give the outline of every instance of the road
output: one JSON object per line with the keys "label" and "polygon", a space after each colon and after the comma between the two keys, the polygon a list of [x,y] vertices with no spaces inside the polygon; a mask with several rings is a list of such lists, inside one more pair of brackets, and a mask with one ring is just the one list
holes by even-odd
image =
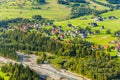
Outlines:
{"label": "road", "polygon": [[90,79],[79,77],[81,76],[76,76],[76,75],[63,71],[59,71],[54,68],[49,64],[44,64],[38,65],[36,64],[36,60],[38,57],[39,56],[31,55],[24,55],[23,53],[17,52],[17,54],[18,54],[20,58],[19,57],[19,62],[9,59],[3,58],[5,57],[0,57],[0,62],[7,63],[16,63],[20,64],[21,62],[24,66],[28,66],[32,69],[39,74],[39,76],[45,79],[46,79],[47,75],[48,76],[52,79],[56,80],[60,80],[61,77],[65,78],[65,80],[90,80]]}

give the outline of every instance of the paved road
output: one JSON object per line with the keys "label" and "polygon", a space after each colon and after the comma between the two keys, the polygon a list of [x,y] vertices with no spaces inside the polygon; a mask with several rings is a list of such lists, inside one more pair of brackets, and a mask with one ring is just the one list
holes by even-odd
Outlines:
{"label": "paved road", "polygon": [[73,74],[62,71],[59,71],[54,68],[49,64],[44,64],[40,65],[40,66],[36,64],[36,60],[38,57],[39,56],[31,55],[25,55],[19,52],[16,53],[20,56],[18,57],[20,57],[19,62],[13,61],[15,60],[8,59],[1,57],[0,58],[0,62],[8,63],[13,62],[11,63],[16,63],[20,64],[21,62],[24,66],[28,66],[35,71],[41,76],[39,77],[46,78],[48,76],[53,79],[56,80],[60,80],[61,77],[63,77],[69,80],[90,80],[88,79],[84,79],[81,77],[74,75]]}

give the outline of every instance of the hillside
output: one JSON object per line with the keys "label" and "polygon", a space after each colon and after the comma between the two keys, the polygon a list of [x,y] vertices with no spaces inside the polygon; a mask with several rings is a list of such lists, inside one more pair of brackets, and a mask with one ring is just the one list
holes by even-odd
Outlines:
{"label": "hillside", "polygon": [[[80,75],[80,78],[95,80],[120,80],[120,14],[120,8],[119,1],[113,0],[1,0],[0,3],[0,55],[8,59],[9,58],[15,60],[20,61],[24,61],[29,64],[31,64],[27,66],[32,66],[37,68],[36,71],[40,69],[44,72],[45,70],[45,76],[50,77],[56,80],[59,80],[55,77],[57,76],[61,79],[67,78],[71,80]],[[15,70],[13,77],[11,73],[10,73],[9,77],[14,79],[14,76],[17,79],[17,72],[21,71]],[[25,75],[20,75],[20,80],[29,80],[21,78]],[[42,66],[44,63],[47,67],[47,69]],[[2,76],[6,77],[0,70],[0,75],[3,74]],[[27,78],[27,73],[28,72],[24,71],[26,76]],[[48,69],[50,65],[52,69]],[[70,74],[75,75],[70,77]],[[29,76],[31,80],[33,77]],[[57,68],[60,71],[56,71]],[[16,54],[18,53],[23,55]],[[25,60],[23,59],[25,56]],[[10,71],[12,70],[7,70]]]}
{"label": "hillside", "polygon": [[[1,0],[0,3],[0,14],[1,20],[3,19],[7,19],[20,17],[25,18],[30,18],[34,15],[41,15],[46,18],[57,20],[64,20],[70,18],[71,14],[71,9],[72,7],[70,6],[76,4],[77,3],[71,3],[71,5],[67,5],[58,4],[57,1],[58,0],[46,0],[46,4],[37,4],[34,2],[30,0]],[[85,5],[89,6],[89,8],[94,9],[99,11],[104,10],[109,10],[110,8],[96,3],[90,0],[86,0],[87,3],[80,3],[80,6]]]}
{"label": "hillside", "polygon": [[[109,42],[113,40],[117,40],[119,38],[112,37],[111,35],[107,34],[106,33],[107,30],[110,30],[112,33],[113,34],[115,31],[120,30],[120,25],[119,27],[120,23],[119,24],[120,20],[120,14],[119,16],[120,10],[114,10],[116,11],[111,11],[100,15],[101,17],[105,17],[114,16],[118,19],[111,20],[97,21],[93,19],[90,18],[93,16],[86,16],[78,18],[65,21],[59,22],[54,23],[59,26],[62,25],[66,30],[66,26],[68,25],[65,25],[69,23],[68,22],[75,26],[78,26],[84,28],[87,26],[92,28],[91,29],[94,31],[96,30],[100,30],[100,34],[99,35],[89,36],[90,37],[86,39],[89,41],[91,41],[96,43],[97,44],[108,45],[112,46],[114,44],[109,44]],[[87,23],[97,23],[98,27],[92,27]],[[101,27],[102,26],[106,27],[102,30]],[[86,18],[86,20],[81,20],[82,18]],[[98,38],[99,36],[99,40]]]}
{"label": "hillside", "polygon": [[51,19],[55,19],[57,20],[62,19],[60,20],[68,18],[70,14],[70,8],[66,6],[58,4],[57,5],[57,1],[55,0],[47,0],[46,4],[34,4],[28,0],[19,0],[21,1],[17,0],[12,0],[4,1],[5,0],[1,1],[0,10],[0,15],[1,19],[7,19],[20,17],[25,18],[30,18],[34,15],[43,15],[41,16]]}

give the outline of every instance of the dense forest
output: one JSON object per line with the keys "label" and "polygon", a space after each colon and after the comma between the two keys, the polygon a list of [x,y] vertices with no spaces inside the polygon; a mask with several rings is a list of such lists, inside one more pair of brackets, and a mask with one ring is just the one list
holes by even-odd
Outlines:
{"label": "dense forest", "polygon": [[[28,67],[24,67],[21,63],[20,65],[16,64],[13,64],[9,63],[11,64],[6,64],[1,67],[1,71],[5,73],[7,73],[7,75],[11,77],[10,78],[9,80],[40,80],[37,74],[27,66]],[[1,79],[0,80],[5,80],[3,78]]]}

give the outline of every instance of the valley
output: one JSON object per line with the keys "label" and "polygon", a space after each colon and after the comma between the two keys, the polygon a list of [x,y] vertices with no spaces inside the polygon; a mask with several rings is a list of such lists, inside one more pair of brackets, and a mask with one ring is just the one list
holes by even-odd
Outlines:
{"label": "valley", "polygon": [[[120,47],[120,4],[119,6],[120,1],[113,0],[1,0],[0,3],[0,61],[1,67],[0,74],[0,79],[11,80],[11,79],[18,80],[39,80],[38,76],[43,78],[46,80],[104,80],[119,80],[120,78]],[[8,65],[5,69],[9,72],[5,73],[3,66],[5,66]],[[13,76],[11,73],[11,71],[15,68],[16,74],[15,71]],[[27,76],[27,71],[32,73]],[[18,63],[12,65],[8,63]],[[30,77],[31,74],[33,77]]]}

